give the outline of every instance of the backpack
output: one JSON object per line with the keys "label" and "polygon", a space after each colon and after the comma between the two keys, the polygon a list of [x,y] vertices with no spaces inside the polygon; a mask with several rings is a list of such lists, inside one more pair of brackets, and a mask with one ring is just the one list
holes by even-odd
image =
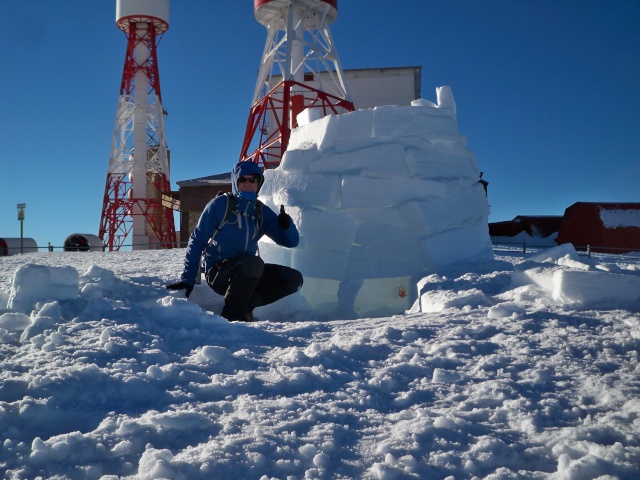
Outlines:
{"label": "backpack", "polygon": [[[228,221],[231,216],[238,213],[236,208],[238,202],[234,195],[230,192],[219,192],[215,197],[226,195],[227,199],[227,203],[223,219],[219,225],[216,228],[213,234],[209,240],[208,245],[212,243],[218,233]],[[256,221],[256,232],[259,231],[262,225],[263,217],[263,203],[256,199],[255,208],[255,214],[250,217]],[[204,251],[199,262],[199,270],[196,277],[196,284],[201,284],[201,276],[204,271]]]}
{"label": "backpack", "polygon": [[[243,214],[237,211],[237,200],[231,192],[225,192],[227,193],[220,192],[216,197],[224,195],[227,197],[227,203],[225,213],[222,222],[218,225],[209,241],[209,245],[213,241],[218,233],[227,222],[232,215]],[[256,232],[259,231],[262,225],[263,217],[263,205],[260,200],[256,200],[255,207],[255,214],[251,217],[256,223]]]}

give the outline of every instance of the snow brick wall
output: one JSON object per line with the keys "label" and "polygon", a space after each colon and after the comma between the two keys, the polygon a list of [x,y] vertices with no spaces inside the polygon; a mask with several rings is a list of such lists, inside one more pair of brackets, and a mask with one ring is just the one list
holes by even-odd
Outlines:
{"label": "snow brick wall", "polygon": [[265,184],[261,191],[260,199],[275,210],[284,205],[301,232],[301,243],[297,249],[284,249],[265,239],[260,242],[260,255],[267,262],[284,264],[300,270],[305,278],[300,308],[339,310],[352,317],[388,315],[408,310],[417,295],[416,284],[424,276],[459,264],[490,260],[493,254],[488,228],[489,207],[484,187],[478,182],[480,174],[475,157],[458,131],[455,103],[449,86],[437,88],[437,105],[422,98],[405,107],[386,106],[318,119],[305,118],[305,111],[297,118],[301,126],[293,131],[288,148],[279,168],[265,171]]}

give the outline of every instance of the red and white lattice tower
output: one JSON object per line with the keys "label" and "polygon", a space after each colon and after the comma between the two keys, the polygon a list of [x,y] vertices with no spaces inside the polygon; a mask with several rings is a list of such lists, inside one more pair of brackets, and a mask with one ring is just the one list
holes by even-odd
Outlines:
{"label": "red and white lattice tower", "polygon": [[133,249],[162,248],[175,247],[176,235],[172,208],[163,199],[163,194],[170,191],[170,174],[169,159],[164,130],[163,113],[156,47],[160,38],[169,26],[169,0],[116,0],[116,24],[126,35],[127,45],[112,146],[106,183],[99,235],[105,247],[110,251],[119,250],[132,233],[131,244]]}
{"label": "red and white lattice tower", "polygon": [[318,118],[330,114],[339,114],[355,110],[346,86],[343,72],[329,26],[337,17],[337,0],[254,0],[254,11],[256,20],[267,28],[267,38],[241,152],[240,160],[260,163],[266,168],[272,168],[277,166],[287,148],[291,129],[297,127],[297,116],[305,109],[313,109],[311,118]]}

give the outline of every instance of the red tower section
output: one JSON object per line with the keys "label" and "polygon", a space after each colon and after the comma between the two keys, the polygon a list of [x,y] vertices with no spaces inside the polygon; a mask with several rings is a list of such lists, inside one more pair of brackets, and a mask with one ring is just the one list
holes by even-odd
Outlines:
{"label": "red tower section", "polygon": [[266,169],[278,166],[287,148],[292,128],[298,127],[297,116],[306,109],[312,109],[313,118],[353,111],[354,106],[349,97],[342,69],[329,26],[337,17],[337,0],[254,0],[255,19],[267,28],[267,38],[240,156],[240,161],[251,161],[262,164]]}
{"label": "red tower section", "polygon": [[110,251],[119,250],[130,237],[132,249],[163,248],[173,248],[177,244],[173,213],[170,203],[163,198],[170,191],[169,170],[169,156],[164,133],[164,110],[162,105],[157,56],[157,41],[168,28],[169,0],[156,0],[152,2],[137,0],[117,0],[116,18],[118,27],[126,34],[127,45],[108,172],[105,189],[99,234],[104,246]]}

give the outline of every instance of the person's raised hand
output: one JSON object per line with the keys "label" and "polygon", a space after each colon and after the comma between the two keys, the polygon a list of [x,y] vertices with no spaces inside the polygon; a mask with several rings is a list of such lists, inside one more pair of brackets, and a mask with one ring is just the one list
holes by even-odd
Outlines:
{"label": "person's raised hand", "polygon": [[289,228],[291,224],[291,218],[285,211],[284,205],[281,205],[280,210],[280,212],[278,216],[278,224],[280,228],[280,229],[285,230]]}

